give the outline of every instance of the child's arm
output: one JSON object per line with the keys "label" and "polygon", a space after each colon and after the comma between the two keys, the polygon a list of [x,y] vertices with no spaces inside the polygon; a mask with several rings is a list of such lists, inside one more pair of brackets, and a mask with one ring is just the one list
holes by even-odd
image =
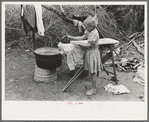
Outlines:
{"label": "child's arm", "polygon": [[77,41],[71,41],[69,42],[75,45],[78,45],[84,47],[91,47],[91,44],[87,42],[89,41],[87,40],[81,40]]}
{"label": "child's arm", "polygon": [[90,43],[82,44],[84,43],[80,43],[77,45],[84,47],[91,47],[91,44]]}
{"label": "child's arm", "polygon": [[78,45],[84,47],[89,47],[93,46],[93,47],[97,44],[95,43],[99,43],[97,42],[98,36],[98,31],[97,33],[93,33],[88,39],[89,40],[84,40],[74,41],[70,41],[70,43]]}
{"label": "child's arm", "polygon": [[82,36],[75,36],[77,37],[73,36],[67,36],[72,40],[77,40],[75,41],[81,40],[85,40],[86,38],[86,36],[84,35]]}

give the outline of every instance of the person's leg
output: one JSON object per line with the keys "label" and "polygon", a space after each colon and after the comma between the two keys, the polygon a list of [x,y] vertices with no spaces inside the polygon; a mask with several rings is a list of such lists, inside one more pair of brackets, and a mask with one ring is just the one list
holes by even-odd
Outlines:
{"label": "person's leg", "polygon": [[96,89],[97,76],[95,73],[91,73],[92,86],[92,87],[95,91]]}
{"label": "person's leg", "polygon": [[97,75],[95,73],[91,73],[90,76],[91,76],[92,84],[92,88],[86,92],[86,95],[91,95],[96,94],[96,89]]}

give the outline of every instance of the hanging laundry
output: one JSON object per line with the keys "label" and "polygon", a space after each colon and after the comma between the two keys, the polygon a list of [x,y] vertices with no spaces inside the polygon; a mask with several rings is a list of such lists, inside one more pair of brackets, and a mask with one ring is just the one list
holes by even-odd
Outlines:
{"label": "hanging laundry", "polygon": [[78,20],[73,19],[73,22],[74,26],[77,26],[78,22]]}
{"label": "hanging laundry", "polygon": [[78,21],[78,26],[79,32],[82,32],[82,28],[85,28],[82,22],[80,21]]}
{"label": "hanging laundry", "polygon": [[37,19],[36,23],[37,21],[36,25],[37,23],[38,33],[39,35],[44,36],[44,29],[42,17],[42,8],[40,4],[34,4],[36,13],[36,21]]}
{"label": "hanging laundry", "polygon": [[39,34],[40,35],[44,36],[44,29],[42,17],[42,8],[40,4],[37,4],[33,5],[21,5],[21,18],[23,27],[26,34],[26,35],[30,34],[28,33],[33,30],[33,28],[36,33],[38,32]]}
{"label": "hanging laundry", "polygon": [[73,22],[74,26],[78,26],[78,28],[79,32],[83,32],[84,27],[85,28],[82,22],[75,19],[73,19]]}
{"label": "hanging laundry", "polygon": [[36,16],[35,9],[34,5],[28,5],[24,4],[26,5],[21,5],[21,18],[23,27],[26,34],[26,35],[30,34],[28,33],[34,29],[36,33],[37,31],[36,20]]}

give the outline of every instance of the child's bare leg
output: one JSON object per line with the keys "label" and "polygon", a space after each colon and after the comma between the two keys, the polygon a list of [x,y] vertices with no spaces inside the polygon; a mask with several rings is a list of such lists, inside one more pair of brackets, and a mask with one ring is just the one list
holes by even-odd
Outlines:
{"label": "child's bare leg", "polygon": [[96,89],[96,87],[97,77],[95,73],[91,73],[92,85],[92,87],[95,91]]}
{"label": "child's bare leg", "polygon": [[95,73],[91,73],[90,75],[92,82],[92,88],[86,92],[86,95],[92,95],[96,93],[96,87],[97,77]]}

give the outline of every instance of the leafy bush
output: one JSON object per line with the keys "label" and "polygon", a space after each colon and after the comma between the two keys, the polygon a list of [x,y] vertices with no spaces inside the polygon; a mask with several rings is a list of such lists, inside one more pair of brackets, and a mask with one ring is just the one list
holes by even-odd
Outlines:
{"label": "leafy bush", "polygon": [[[6,26],[5,31],[5,39],[6,43],[14,40],[18,40],[19,38],[23,36],[23,32],[21,30],[17,30],[17,29],[21,29],[22,29],[21,18],[20,19],[21,9],[19,4],[16,5],[12,4],[6,4],[5,7],[5,28]],[[18,28],[16,29],[14,29],[12,28]],[[7,28],[8,26],[9,28]],[[9,29],[11,28],[13,29]]]}
{"label": "leafy bush", "polygon": [[113,16],[117,23],[120,29],[121,30],[122,30],[128,35],[130,35],[136,32],[139,32],[144,31],[144,5],[112,5],[114,6],[109,6],[106,8],[107,12],[109,12]]}
{"label": "leafy bush", "polygon": [[[131,35],[131,34],[139,31],[143,31],[144,15],[144,6],[138,5],[120,5],[116,6],[112,5],[113,6],[101,6],[105,9],[101,11],[100,8],[96,11],[100,10],[99,13],[99,27],[103,29],[102,31],[110,37],[118,39],[122,38],[121,37],[119,30],[123,30],[126,34]],[[36,43],[39,43],[39,46],[54,46],[60,41],[63,36],[68,34],[76,36],[80,34],[77,29],[77,28],[63,20],[57,15],[51,11],[47,10],[46,9],[42,7],[43,13],[43,22],[45,30],[45,35],[44,37],[36,35]],[[20,14],[21,14],[21,5],[19,4],[6,4],[5,7],[5,27],[6,25],[5,32],[5,38],[6,44],[12,42],[16,40],[19,42],[20,40],[23,41],[21,38],[26,36],[24,32],[25,31],[20,29],[24,28],[22,26]],[[68,17],[72,17],[72,13],[77,9],[75,8],[79,6],[77,5],[67,5],[63,6],[65,13]],[[95,11],[95,7],[93,4],[92,6],[88,7],[94,11]],[[31,36],[29,42],[31,42],[31,43],[28,44],[32,44],[32,41]],[[59,9],[59,6],[53,5],[58,9]],[[44,43],[46,44],[41,44],[40,42]],[[105,15],[100,15],[101,13]]]}
{"label": "leafy bush", "polygon": [[[38,36],[36,36],[36,41],[37,43],[41,41],[43,42],[44,40],[48,41],[49,46],[52,46],[53,44],[53,42],[59,42],[62,37],[67,34],[73,35],[77,35],[78,34],[77,32],[77,28],[74,28],[72,25],[72,24],[67,23],[64,21],[54,13],[51,11],[47,10],[43,8],[42,7],[43,15],[43,22],[45,30],[45,35],[44,37]],[[5,39],[6,43],[8,43],[12,42],[16,40],[18,40],[25,36],[24,30],[21,30],[23,27],[22,28],[21,17],[21,5],[19,4],[16,5],[12,4],[6,4],[5,9],[5,27],[6,25],[5,32]],[[68,14],[69,8],[70,9],[72,9],[72,7],[68,7],[68,8],[65,5],[64,9],[65,9],[67,14]],[[66,10],[66,8],[67,8],[68,10]],[[16,30],[19,29],[21,29],[20,30]],[[74,33],[75,31],[76,33]]]}

